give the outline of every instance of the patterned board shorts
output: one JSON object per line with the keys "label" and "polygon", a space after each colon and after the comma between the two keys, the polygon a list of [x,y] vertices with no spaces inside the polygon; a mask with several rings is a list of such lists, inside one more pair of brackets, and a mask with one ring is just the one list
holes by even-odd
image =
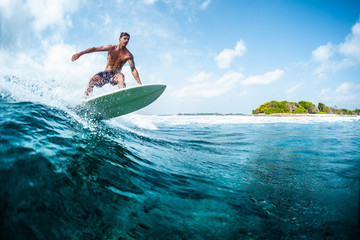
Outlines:
{"label": "patterned board shorts", "polygon": [[100,87],[104,86],[105,84],[110,83],[111,85],[115,85],[118,83],[114,82],[114,79],[118,73],[121,73],[118,71],[110,71],[107,70],[100,72],[94,75],[96,76],[96,75],[100,77],[102,81],[95,84],[95,86]]}

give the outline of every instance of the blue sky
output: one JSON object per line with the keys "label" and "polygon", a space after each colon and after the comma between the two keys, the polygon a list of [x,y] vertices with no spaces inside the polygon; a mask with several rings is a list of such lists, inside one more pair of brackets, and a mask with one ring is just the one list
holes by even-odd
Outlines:
{"label": "blue sky", "polygon": [[[143,84],[162,83],[168,86],[163,96],[156,102],[144,110],[143,113],[167,114],[209,112],[228,113],[250,113],[262,103],[273,100],[299,101],[303,100],[351,109],[360,108],[360,1],[349,1],[315,0],[311,1],[251,0],[226,1],[216,0],[137,0],[111,0],[107,1],[89,0],[0,0],[1,37],[0,42],[0,70],[2,75],[11,74],[23,79],[29,86],[35,84],[44,91],[51,91],[50,96],[72,102],[80,101],[89,78],[105,68],[106,53],[95,53],[83,56],[76,62],[69,61],[72,54],[90,47],[117,43],[120,32],[125,31],[131,34],[129,49],[133,55]],[[127,64],[123,69],[128,86],[136,85]],[[48,88],[50,78],[53,87]]]}

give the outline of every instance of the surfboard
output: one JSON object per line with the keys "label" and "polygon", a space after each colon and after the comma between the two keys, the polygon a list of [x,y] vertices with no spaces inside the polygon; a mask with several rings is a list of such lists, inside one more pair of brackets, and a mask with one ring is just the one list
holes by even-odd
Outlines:
{"label": "surfboard", "polygon": [[94,118],[98,120],[104,120],[120,116],[136,111],[145,107],[154,102],[164,91],[167,85],[155,84],[151,84],[147,85],[140,85],[138,86],[120,89],[109,93],[94,97],[84,101],[83,103],[77,106],[76,110],[85,115],[91,118]]}

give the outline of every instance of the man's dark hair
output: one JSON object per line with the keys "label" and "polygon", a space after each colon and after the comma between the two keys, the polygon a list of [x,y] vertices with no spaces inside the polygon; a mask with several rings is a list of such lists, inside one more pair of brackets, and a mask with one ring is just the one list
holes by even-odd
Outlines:
{"label": "man's dark hair", "polygon": [[122,32],[121,31],[120,38],[124,36],[128,36],[130,39],[130,35],[126,32]]}

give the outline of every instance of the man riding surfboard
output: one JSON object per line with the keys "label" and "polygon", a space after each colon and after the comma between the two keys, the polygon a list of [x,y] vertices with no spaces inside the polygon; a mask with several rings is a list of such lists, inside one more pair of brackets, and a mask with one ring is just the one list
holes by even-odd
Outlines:
{"label": "man riding surfboard", "polygon": [[125,32],[121,32],[119,39],[119,45],[109,45],[89,48],[80,52],[74,54],[71,60],[74,61],[78,59],[81,56],[85,54],[102,51],[108,51],[107,64],[104,71],[98,73],[93,76],[89,81],[85,94],[87,97],[93,90],[94,86],[101,87],[106,84],[109,83],[113,85],[118,85],[119,88],[124,88],[126,87],[124,75],[121,72],[122,68],[126,62],[128,62],[133,76],[135,78],[139,85],[142,85],[138,72],[136,68],[133,56],[129,50],[126,47],[130,39],[130,35]]}

